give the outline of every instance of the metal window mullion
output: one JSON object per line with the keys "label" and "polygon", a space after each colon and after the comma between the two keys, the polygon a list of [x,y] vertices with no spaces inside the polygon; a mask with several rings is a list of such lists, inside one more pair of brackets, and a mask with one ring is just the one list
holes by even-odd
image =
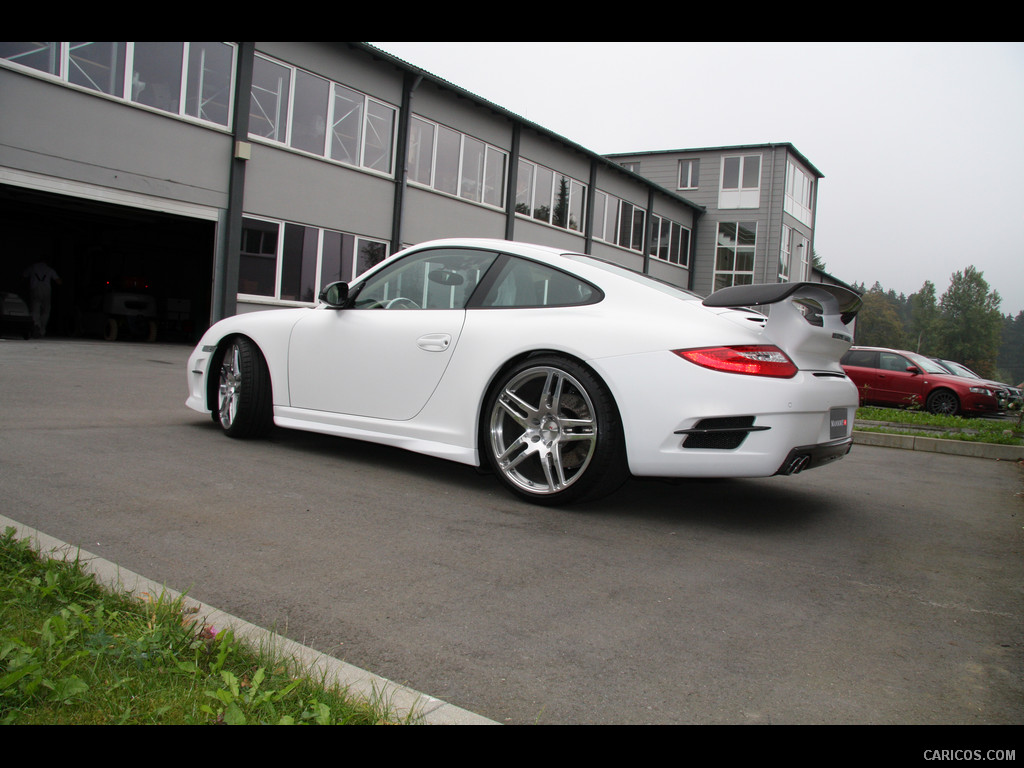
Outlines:
{"label": "metal window mullion", "polygon": [[440,136],[439,127],[436,123],[419,118],[417,118],[424,122],[430,123],[433,127],[431,143],[430,177],[428,181],[428,186],[432,189],[436,189],[436,170],[437,154]]}
{"label": "metal window mullion", "polygon": [[[204,47],[200,53],[199,70],[197,88],[197,112],[196,117],[199,119],[208,119],[204,117],[206,99],[205,98],[205,90],[206,60],[207,51]],[[186,51],[184,62],[190,61],[190,51]],[[190,42],[185,44],[190,47]],[[187,79],[187,70],[185,76]]]}
{"label": "metal window mullion", "polygon": [[356,163],[358,167],[365,167],[365,149],[367,140],[367,136],[370,129],[369,100],[368,95],[360,93],[362,97],[362,122],[357,151],[358,154]]}
{"label": "metal window mullion", "polygon": [[[118,50],[115,42],[110,50],[109,68],[110,74],[108,78],[112,91],[114,87],[114,76],[116,72]],[[121,93],[113,93],[112,95],[120,98],[124,98],[123,93],[123,83]]]}
{"label": "metal window mullion", "polygon": [[286,224],[283,222],[276,222],[278,230],[276,239],[275,258],[275,278],[274,299],[280,300],[283,269],[283,255],[285,236],[285,230]]}
{"label": "metal window mullion", "polygon": [[455,195],[457,197],[462,198],[463,165],[464,159],[464,145],[466,137],[464,133],[459,132],[459,146],[457,170],[457,181]]}
{"label": "metal window mullion", "polygon": [[[294,98],[297,76],[295,67],[288,67],[289,77],[289,85],[288,102],[285,108],[287,125],[286,126],[286,137],[277,139],[288,146],[291,146],[290,141],[290,135],[293,129],[294,113]],[[279,130],[280,122],[281,80],[279,77],[278,92],[278,115],[277,128],[274,130]]]}
{"label": "metal window mullion", "polygon": [[328,90],[327,118],[325,143],[324,152],[326,158],[333,159],[334,155],[333,150],[336,134],[336,127],[334,122],[335,110],[335,106],[337,99],[336,89],[339,85],[333,81],[329,81],[331,86]]}
{"label": "metal window mullion", "polygon": [[313,278],[314,282],[314,294],[313,301],[316,302],[319,294],[319,287],[322,283],[322,277],[321,273],[323,258],[323,251],[325,235],[325,230],[322,228],[317,228],[318,236],[317,244],[316,265]]}
{"label": "metal window mullion", "polygon": [[536,164],[526,160],[523,160],[527,165],[531,167],[531,179],[528,204],[527,216],[533,219],[533,211],[535,210],[536,194],[536,189],[538,177],[537,168]]}
{"label": "metal window mullion", "polygon": [[[55,76],[64,81],[68,81],[68,59],[70,55],[70,42],[58,42],[56,46],[50,45],[38,50],[48,49],[49,67]],[[34,53],[38,51],[30,51],[25,54]]]}
{"label": "metal window mullion", "polygon": [[122,91],[122,97],[130,101],[134,101],[134,94],[132,86],[134,70],[135,41],[126,41],[125,56],[125,64],[124,81]]}
{"label": "metal window mullion", "polygon": [[[182,56],[180,64],[180,79],[178,106],[178,115],[181,116],[187,115],[186,92],[187,94],[187,64],[189,56],[189,51],[190,43],[184,40],[182,50]],[[201,90],[200,92],[200,102],[201,100]]]}

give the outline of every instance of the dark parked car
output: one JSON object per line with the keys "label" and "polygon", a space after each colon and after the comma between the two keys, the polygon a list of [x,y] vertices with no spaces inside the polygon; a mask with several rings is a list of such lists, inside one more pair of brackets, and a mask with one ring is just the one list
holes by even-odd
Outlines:
{"label": "dark parked car", "polygon": [[33,326],[32,315],[25,301],[17,294],[12,292],[0,291],[0,335],[18,335],[25,339],[29,339],[32,333]]}
{"label": "dark parked car", "polygon": [[911,352],[881,348],[853,347],[843,357],[841,363],[844,370],[857,386],[861,403],[892,407],[922,407],[935,414],[979,414],[994,413],[1000,410],[994,388],[981,381],[952,375],[940,365],[927,357]]}

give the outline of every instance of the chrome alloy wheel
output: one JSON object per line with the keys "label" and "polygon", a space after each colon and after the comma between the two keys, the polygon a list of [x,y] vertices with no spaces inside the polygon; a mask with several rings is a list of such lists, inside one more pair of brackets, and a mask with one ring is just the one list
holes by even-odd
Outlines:
{"label": "chrome alloy wheel", "polygon": [[525,369],[508,381],[495,398],[490,414],[489,438],[496,468],[511,483],[529,494],[547,495],[562,492],[583,476],[593,456],[598,440],[598,423],[591,397],[577,379],[555,366],[539,366]]}
{"label": "chrome alloy wheel", "polygon": [[224,429],[230,429],[237,419],[240,400],[242,392],[241,354],[240,345],[236,342],[226,351],[220,370],[218,400],[219,421]]}

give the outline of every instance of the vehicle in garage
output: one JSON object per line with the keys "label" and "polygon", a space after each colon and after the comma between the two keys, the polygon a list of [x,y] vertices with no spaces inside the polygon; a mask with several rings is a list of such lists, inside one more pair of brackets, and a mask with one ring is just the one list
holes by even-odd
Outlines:
{"label": "vehicle in garage", "polygon": [[33,329],[33,321],[31,311],[22,297],[15,292],[0,291],[0,335],[17,335],[24,339],[30,339]]}
{"label": "vehicle in garage", "polygon": [[[849,450],[858,393],[838,362],[852,341],[849,326],[861,304],[858,295],[844,288],[810,283],[734,286],[705,298],[591,257],[507,240],[433,241],[401,251],[348,284],[324,286],[318,307],[270,310],[226,318],[209,329],[189,359],[187,405],[212,417],[230,437],[263,435],[273,424],[391,445],[468,464],[489,467],[510,490],[529,501],[550,505],[600,496],[617,488],[627,476],[748,477],[789,474],[843,457]],[[751,308],[770,305],[767,316]]]}

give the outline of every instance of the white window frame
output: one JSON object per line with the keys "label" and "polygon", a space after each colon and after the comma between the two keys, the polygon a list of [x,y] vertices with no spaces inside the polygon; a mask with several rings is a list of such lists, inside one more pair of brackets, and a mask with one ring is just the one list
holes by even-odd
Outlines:
{"label": "white window frame", "polygon": [[[568,175],[520,157],[516,209],[517,214],[552,226],[582,235],[584,230],[588,188],[586,184]],[[556,221],[558,190],[563,181],[568,184],[569,192],[566,221],[560,222]],[[540,198],[549,203],[546,216],[539,216],[537,203]],[[544,190],[539,188],[544,178],[550,179],[549,189]],[[524,175],[529,172],[529,185],[524,184]]]}
{"label": "white window frame", "polygon": [[[648,212],[643,207],[600,190],[595,190],[593,203],[595,207],[594,216],[594,238],[617,247],[637,253],[644,253],[643,243]],[[624,239],[629,245],[622,245]],[[639,224],[636,218],[640,217]]]}
{"label": "white window frame", "polygon": [[42,44],[35,52],[49,51],[53,71],[19,63],[16,59],[24,57],[28,52],[22,54],[14,59],[0,59],[0,63],[6,66],[14,66],[27,73],[48,78],[54,78],[62,84],[83,92],[128,103],[136,107],[223,129],[229,128],[231,123],[237,66],[237,44],[229,42],[217,42],[230,50],[231,60],[227,86],[223,91],[227,101],[224,111],[225,120],[221,121],[202,116],[202,108],[197,110],[198,114],[190,114],[188,99],[190,55],[192,42],[182,42],[179,91],[176,97],[177,110],[171,110],[142,104],[134,98],[133,83],[135,48],[136,42],[123,41],[122,60],[118,63],[124,67],[123,77],[116,87],[108,91],[101,87],[92,87],[71,82],[70,77],[73,53],[70,41]]}
{"label": "white window frame", "polygon": [[[408,183],[491,208],[504,209],[505,201],[509,152],[480,139],[418,115],[412,115],[410,121],[432,127],[429,148],[419,144],[415,148],[417,167],[421,167],[426,159],[423,154],[429,149],[429,181],[410,177]],[[451,138],[458,137],[458,166],[454,173],[455,185],[450,188],[442,187],[437,168],[439,139],[444,131]],[[468,149],[480,147],[484,165],[476,169],[472,168],[467,155]],[[422,140],[426,134],[410,131],[410,155],[414,137]],[[500,180],[495,177],[495,167],[500,168]]]}
{"label": "white window frame", "polygon": [[324,286],[323,269],[325,236],[329,233],[343,237],[349,236],[354,238],[351,273],[340,278],[349,283],[360,273],[359,264],[358,253],[365,243],[384,247],[383,261],[389,255],[390,245],[386,240],[367,237],[350,233],[264,217],[245,215],[244,221],[254,221],[275,226],[277,230],[275,254],[274,285],[273,295],[247,293],[239,289],[236,291],[238,300],[250,303],[261,303],[291,306],[313,306],[318,302],[315,295],[311,301],[304,301],[300,299],[281,299],[283,277],[285,232],[287,227],[299,227],[308,231],[315,231],[317,235],[314,282],[316,295]]}
{"label": "white window frame", "polygon": [[[397,125],[399,110],[393,105],[343,83],[331,80],[308,70],[301,69],[257,52],[256,58],[289,71],[288,94],[288,103],[284,105],[286,117],[285,136],[262,136],[250,133],[250,139],[285,146],[294,151],[310,155],[343,165],[387,176],[393,176],[397,144]],[[318,113],[324,120],[324,139],[319,150],[313,151],[294,146],[296,81],[300,72],[305,75],[327,83],[326,101],[322,113]],[[359,118],[358,156],[352,160],[333,156],[335,149],[335,115],[339,88],[362,99]],[[367,150],[370,135],[376,135],[372,128],[377,116],[374,107],[391,111],[391,134],[387,151],[387,168],[381,168],[367,160]],[[379,141],[372,146],[384,146]],[[252,97],[250,93],[250,110]]]}
{"label": "white window frame", "polygon": [[779,282],[798,281],[810,280],[810,240],[797,230],[787,225],[783,225],[782,234],[782,241],[780,245],[779,274]]}
{"label": "white window frame", "polygon": [[[738,284],[749,284],[753,283],[756,261],[758,230],[758,223],[754,221],[723,221],[716,224],[716,243],[712,291]],[[722,242],[722,229],[723,225],[731,225],[735,227],[737,237],[731,244]],[[741,244],[738,238],[741,228],[753,229],[754,241],[752,245]],[[750,269],[737,269],[737,263],[741,250],[745,253],[750,252]],[[722,255],[730,251],[732,255],[728,268],[723,268],[721,260]]]}
{"label": "white window frame", "polygon": [[699,174],[700,158],[688,158],[686,159],[680,159],[678,163],[677,188],[689,190],[698,189],[699,185]]}
{"label": "white window frame", "polygon": [[[690,229],[672,220],[656,214],[651,214],[652,225],[651,240],[648,250],[649,255],[653,258],[685,268],[689,268],[689,259]],[[666,234],[668,239],[665,243]]]}
{"label": "white window frame", "polygon": [[[763,168],[762,156],[758,154],[747,154],[743,155],[726,155],[721,158],[720,169],[719,202],[718,207],[722,209],[739,209],[758,208],[760,204],[760,185]],[[738,163],[736,185],[726,186],[726,172],[727,166],[732,160]],[[757,164],[757,184],[751,184],[747,178],[751,165],[755,160]]]}
{"label": "white window frame", "polygon": [[813,223],[813,201],[814,181],[810,174],[799,167],[790,159],[787,163],[787,170],[784,201],[784,210],[809,228]]}
{"label": "white window frame", "polygon": [[782,229],[782,236],[780,246],[780,253],[778,269],[778,282],[782,283],[789,282],[789,278],[792,255],[792,240],[793,230],[789,227],[784,225]]}

